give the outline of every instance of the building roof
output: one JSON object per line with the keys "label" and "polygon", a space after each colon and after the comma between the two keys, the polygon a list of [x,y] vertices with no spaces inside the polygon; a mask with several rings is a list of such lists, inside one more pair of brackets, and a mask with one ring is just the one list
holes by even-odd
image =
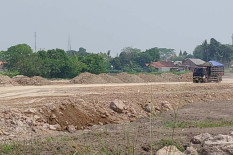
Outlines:
{"label": "building roof", "polygon": [[6,62],[1,61],[0,60],[0,65],[2,65]]}
{"label": "building roof", "polygon": [[157,62],[153,62],[149,65],[156,68],[169,67],[174,67],[174,64],[171,62],[163,61],[159,61]]}
{"label": "building roof", "polygon": [[206,62],[200,59],[197,59],[189,58],[190,62],[191,61],[196,65],[201,65],[205,63]]}

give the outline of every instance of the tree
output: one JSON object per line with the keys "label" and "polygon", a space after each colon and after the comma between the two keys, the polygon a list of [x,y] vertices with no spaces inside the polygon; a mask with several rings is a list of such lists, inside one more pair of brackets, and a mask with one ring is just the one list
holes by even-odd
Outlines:
{"label": "tree", "polygon": [[155,61],[159,61],[160,59],[160,52],[158,48],[152,48],[150,49],[145,51],[146,54],[147,52],[150,56],[150,62]]}
{"label": "tree", "polygon": [[121,63],[121,65],[126,66],[124,65],[128,65],[137,58],[137,56],[141,51],[140,49],[129,47],[125,47],[127,48],[122,49],[122,51],[119,56]]}
{"label": "tree", "polygon": [[106,68],[104,66],[104,62],[103,57],[102,57],[97,54],[91,54],[89,55],[88,55],[82,58],[81,61],[83,63],[87,66],[86,67],[84,71],[91,72],[89,73],[99,74],[105,72],[106,72]]}
{"label": "tree", "polygon": [[111,50],[108,50],[107,53],[108,58],[110,58],[110,56]]}
{"label": "tree", "polygon": [[2,59],[8,63],[5,64],[8,70],[17,70],[21,73],[24,72],[24,68],[29,62],[28,61],[29,57],[33,54],[31,47],[25,44],[18,44],[20,45],[13,46],[9,48],[8,49],[8,50],[2,53]]}
{"label": "tree", "polygon": [[136,59],[136,64],[141,65],[139,66],[144,67],[146,63],[148,63],[152,62],[153,58],[149,53],[148,50],[147,52],[143,52],[139,54],[138,55]]}
{"label": "tree", "polygon": [[78,51],[72,50],[68,50],[70,51],[66,51],[66,54],[70,56],[78,56]]}
{"label": "tree", "polygon": [[103,58],[104,67],[107,71],[113,69],[111,67],[111,63],[110,62],[111,58],[109,54],[108,56],[109,53],[105,53],[99,52],[101,53],[97,54]]}
{"label": "tree", "polygon": [[179,57],[183,56],[183,54],[181,50],[180,49]]}
{"label": "tree", "polygon": [[187,56],[188,54],[185,50],[183,53],[183,56]]}
{"label": "tree", "polygon": [[0,51],[0,61],[3,61],[4,59],[4,55],[5,51]]}
{"label": "tree", "polygon": [[171,57],[175,55],[176,55],[176,54],[174,49],[160,48],[159,48],[155,47],[159,50],[160,54],[160,60],[165,60],[166,61]]}
{"label": "tree", "polygon": [[111,65],[112,65],[114,70],[121,70],[122,68],[121,62],[119,57],[116,57],[111,60],[110,61]]}
{"label": "tree", "polygon": [[222,44],[213,38],[210,39],[210,44],[208,44],[206,40],[200,45],[198,45],[195,49],[193,53],[193,55],[197,58],[204,59],[202,60],[207,61],[214,60],[219,61],[225,64],[229,64],[232,59],[233,53],[233,47],[230,45],[226,45]]}
{"label": "tree", "polygon": [[80,56],[86,56],[90,53],[87,53],[85,48],[81,47],[80,47],[77,55]]}
{"label": "tree", "polygon": [[203,54],[204,52],[204,48],[200,45],[199,45],[194,49],[193,54],[195,58],[198,58],[204,60],[203,58],[204,58]]}
{"label": "tree", "polygon": [[78,75],[82,69],[78,60],[78,57],[70,56],[67,55],[64,50],[58,49],[52,49],[54,50],[42,51],[38,51],[37,54],[38,58],[41,62],[42,65],[40,67],[41,72],[40,75],[44,77],[51,78],[71,78]]}

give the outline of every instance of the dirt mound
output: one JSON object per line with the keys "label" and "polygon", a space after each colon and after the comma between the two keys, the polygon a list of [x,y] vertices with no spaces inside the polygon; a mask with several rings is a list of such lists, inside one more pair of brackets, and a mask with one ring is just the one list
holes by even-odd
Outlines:
{"label": "dirt mound", "polygon": [[[91,126],[97,124],[106,124],[111,122],[108,118],[108,117],[92,108],[88,106],[86,106],[84,100],[72,98],[64,98],[66,99],[61,99],[56,101],[56,104],[47,106],[47,107],[42,109],[43,113],[43,115],[48,124],[53,125],[59,126],[61,131],[62,130],[69,130],[69,127],[72,126],[77,130],[78,129],[83,129],[89,126]],[[90,104],[92,103],[88,103],[88,105]]]}
{"label": "dirt mound", "polygon": [[193,73],[191,72],[189,73],[188,73],[180,75],[181,78],[183,82],[189,82],[193,81]]}
{"label": "dirt mound", "polygon": [[52,83],[48,80],[39,76],[35,76],[31,78],[26,76],[20,75],[17,76],[13,77],[12,80],[20,85],[24,85],[22,86],[29,85],[38,85],[36,86],[43,85],[48,85]]}
{"label": "dirt mound", "polygon": [[164,73],[160,75],[163,80],[163,82],[176,82],[180,81],[180,76],[172,73]]}
{"label": "dirt mound", "polygon": [[97,75],[86,72],[84,73],[82,73],[78,76],[74,78],[70,81],[71,83],[80,84],[104,84],[108,82],[106,81],[99,76]]}
{"label": "dirt mound", "polygon": [[122,81],[114,76],[112,76],[104,73],[102,74],[98,75],[108,83],[124,83]]}
{"label": "dirt mound", "polygon": [[191,82],[192,80],[192,73],[190,73],[178,75],[170,73],[164,73],[160,75],[150,74],[143,74],[141,73],[136,75],[134,74],[120,73],[116,75],[112,75],[106,74],[105,73],[97,75],[89,73],[85,72],[87,73],[83,73],[71,80],[70,83],[81,84],[96,84],[115,83],[134,83],[153,82]]}
{"label": "dirt mound", "polygon": [[116,77],[125,83],[141,83],[145,82],[143,79],[136,75],[124,73],[119,73],[121,74],[117,74]]}
{"label": "dirt mound", "polygon": [[163,82],[192,82],[192,80],[193,76],[191,71],[190,73],[180,74],[180,75],[169,73],[165,73],[161,74],[161,76],[163,80]]}
{"label": "dirt mound", "polygon": [[0,74],[0,86],[14,86],[19,85],[17,83],[13,81],[10,77],[6,76]]}
{"label": "dirt mound", "polygon": [[146,82],[191,82],[192,80],[192,73],[189,73],[178,75],[171,73],[162,73],[161,75],[147,74],[138,74],[138,76],[144,80]]}
{"label": "dirt mound", "polygon": [[152,74],[140,74],[142,73],[138,74],[138,76],[144,80],[146,82],[162,82],[162,80],[163,80],[161,76]]}

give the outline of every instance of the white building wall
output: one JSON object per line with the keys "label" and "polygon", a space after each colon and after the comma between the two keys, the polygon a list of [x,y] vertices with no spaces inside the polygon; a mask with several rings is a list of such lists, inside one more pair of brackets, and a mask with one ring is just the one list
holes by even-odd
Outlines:
{"label": "white building wall", "polygon": [[171,68],[169,67],[161,67],[163,68],[159,68],[158,71],[161,72],[169,72]]}

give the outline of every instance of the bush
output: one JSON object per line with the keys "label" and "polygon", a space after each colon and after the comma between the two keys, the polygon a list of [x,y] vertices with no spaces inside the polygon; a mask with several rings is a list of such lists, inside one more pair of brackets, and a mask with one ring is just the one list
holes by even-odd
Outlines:
{"label": "bush", "polygon": [[3,71],[5,72],[0,72],[0,74],[7,76],[9,76],[11,78],[20,74],[18,71]]}

